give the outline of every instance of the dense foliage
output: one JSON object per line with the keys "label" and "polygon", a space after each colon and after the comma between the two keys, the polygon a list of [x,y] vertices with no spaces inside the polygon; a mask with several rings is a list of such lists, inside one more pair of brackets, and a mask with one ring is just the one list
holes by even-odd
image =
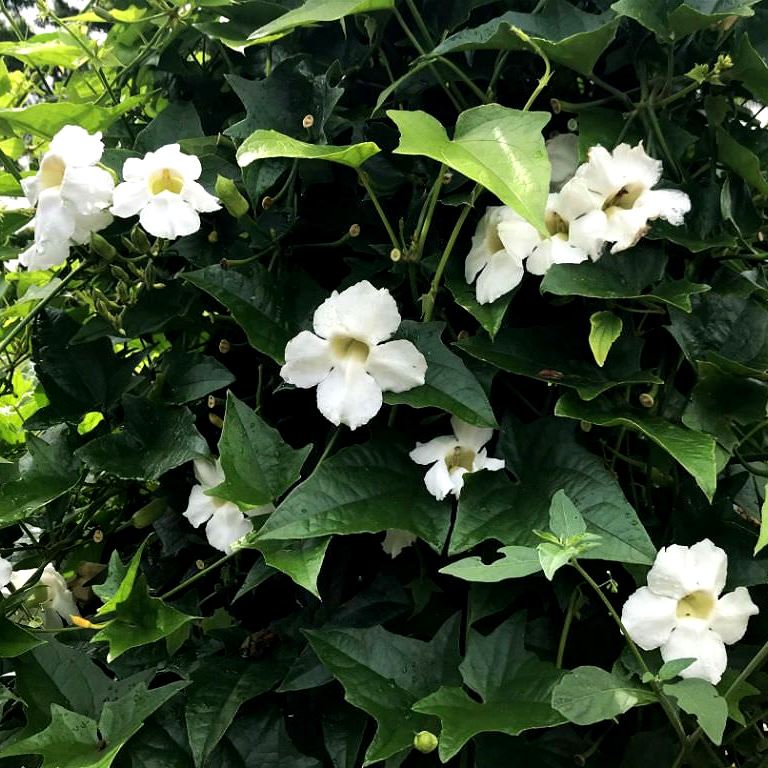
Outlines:
{"label": "dense foliage", "polygon": [[768,13],[759,0],[213,0],[94,0],[81,11],[9,8],[0,0],[6,26],[0,46],[0,588],[0,766],[60,768],[337,768],[417,766],[762,766],[766,747],[768,625],[766,486],[768,471],[768,281],[765,250],[768,144],[761,105],[768,102]]}

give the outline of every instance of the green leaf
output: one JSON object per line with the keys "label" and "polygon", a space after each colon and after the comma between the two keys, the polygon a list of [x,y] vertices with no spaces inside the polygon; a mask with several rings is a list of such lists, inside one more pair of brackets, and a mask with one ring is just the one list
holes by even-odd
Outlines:
{"label": "green leaf", "polygon": [[725,165],[730,168],[758,192],[764,195],[768,193],[768,182],[761,168],[760,158],[748,148],[738,142],[722,128],[718,127],[716,133],[718,153],[718,159]]}
{"label": "green leaf", "polygon": [[548,581],[552,581],[556,572],[566,565],[579,552],[575,548],[547,541],[543,541],[536,547],[541,569]]}
{"label": "green leaf", "polygon": [[44,644],[44,640],[39,639],[35,635],[4,617],[0,617],[0,658],[15,658],[40,645]]}
{"label": "green leaf", "polygon": [[694,658],[685,658],[681,659],[675,659],[664,663],[657,673],[658,678],[663,681],[671,680],[678,676],[682,671],[690,666],[695,660]]}
{"label": "green leaf", "polygon": [[454,617],[444,625],[431,641],[427,642],[390,633],[382,628],[305,630],[311,646],[322,662],[344,686],[347,701],[371,715],[377,722],[377,731],[366,753],[364,766],[384,759],[411,747],[415,731],[434,729],[434,721],[412,711],[413,704],[443,684],[458,683],[458,621]]}
{"label": "green leaf", "polygon": [[442,56],[453,52],[482,49],[501,50],[532,50],[530,46],[513,29],[518,28],[533,40],[552,61],[586,75],[590,74],[596,62],[614,38],[618,22],[613,13],[592,14],[583,12],[563,0],[550,0],[540,12],[531,13],[508,12],[480,26],[463,30],[450,36],[434,49],[428,56]]}
{"label": "green leaf", "polygon": [[551,664],[542,662],[524,647],[525,615],[517,614],[485,637],[472,629],[469,633],[466,654],[460,666],[463,683],[476,694],[472,698],[462,687],[445,686],[414,704],[415,711],[440,717],[442,725],[439,746],[440,759],[445,762],[455,756],[470,739],[480,733],[496,731],[510,735],[516,735],[528,729],[558,725],[565,721],[550,705],[553,687],[563,674]]}
{"label": "green leaf", "polygon": [[450,564],[442,568],[440,572],[466,581],[477,582],[493,583],[513,578],[521,578],[541,571],[541,564],[537,550],[531,547],[517,546],[507,546],[500,549],[501,558],[485,565],[480,557],[468,557]]}
{"label": "green leaf", "polygon": [[263,558],[259,558],[250,569],[244,581],[232,600],[233,603],[251,592],[277,573],[274,568],[268,565]]}
{"label": "green leaf", "polygon": [[265,562],[270,566],[289,576],[294,582],[319,598],[317,582],[329,542],[329,537],[300,539],[292,541],[273,540],[252,542],[247,538],[238,545],[242,547],[258,549],[263,554]]}
{"label": "green leaf", "polygon": [[717,484],[716,442],[711,436],[673,423],[663,418],[632,410],[625,406],[615,406],[605,400],[586,402],[565,393],[555,405],[555,414],[601,426],[618,426],[627,427],[643,434],[668,453],[693,477],[708,499],[712,500]]}
{"label": "green leaf", "polygon": [[185,714],[186,726],[195,766],[199,768],[206,764],[211,754],[234,719],[241,706],[246,702],[273,688],[279,681],[285,671],[283,667],[272,660],[256,662],[227,658],[214,657],[191,674],[192,684],[186,693],[187,700]]}
{"label": "green leaf", "polygon": [[651,565],[656,551],[632,507],[628,504],[619,486],[600,458],[592,454],[577,442],[574,428],[556,418],[531,422],[527,427],[505,425],[501,433],[515,439],[514,456],[505,450],[508,469],[519,477],[519,484],[514,485],[504,473],[479,473],[467,476],[459,502],[456,521],[450,544],[451,555],[462,552],[489,538],[497,539],[506,545],[534,546],[540,541],[532,531],[546,529],[549,519],[550,498],[561,489],[571,498],[586,521],[588,532],[601,535],[601,543],[581,557]]}
{"label": "green leaf", "polygon": [[759,536],[754,548],[753,554],[756,556],[768,543],[768,483],[767,481],[764,490],[764,499],[761,507]]}
{"label": "green leaf", "polygon": [[148,399],[126,395],[123,400],[126,423],[126,430],[96,438],[76,451],[75,455],[94,471],[104,471],[123,479],[155,480],[168,471],[197,457],[209,454],[207,444],[195,427],[193,414],[185,407],[161,405]]}
{"label": "green leaf", "polygon": [[527,328],[508,328],[499,333],[494,342],[479,335],[457,342],[457,346],[471,355],[494,365],[502,370],[575,389],[583,399],[593,399],[603,392],[621,385],[659,383],[659,379],[653,373],[639,370],[642,342],[626,333],[614,346],[610,361],[601,369],[595,364],[584,332],[571,325]]}
{"label": "green leaf", "polygon": [[266,43],[288,34],[298,27],[339,20],[346,16],[394,8],[394,0],[306,0],[305,3],[257,29],[249,35],[249,39],[255,43]]}
{"label": "green leaf", "polygon": [[104,616],[115,611],[118,605],[129,600],[139,573],[140,562],[145,548],[151,537],[147,537],[138,548],[127,567],[123,565],[116,551],[111,555],[108,571],[107,580],[98,589],[97,595],[104,598],[106,602],[96,611],[96,616]]}
{"label": "green leaf", "polygon": [[498,427],[493,412],[483,388],[461,359],[447,349],[441,339],[446,324],[439,322],[422,323],[406,320],[401,325],[396,337],[409,340],[423,353],[428,365],[424,385],[402,393],[385,393],[385,402],[390,405],[405,404],[415,408],[434,407],[444,410],[475,426],[484,427]]}
{"label": "green leaf", "polygon": [[301,449],[293,449],[284,442],[279,432],[268,425],[252,410],[228,391],[224,425],[218,446],[221,463],[225,478],[223,483],[207,492],[212,496],[255,507],[262,506],[277,499],[299,478],[301,469],[313,446],[309,445]]}
{"label": "green leaf", "polygon": [[72,447],[69,443],[66,426],[62,425],[52,428],[39,437],[27,433],[26,442],[27,454],[19,460],[19,477],[0,486],[0,528],[5,527],[28,517],[31,513],[68,492],[77,482],[80,476],[80,463],[72,456]]}
{"label": "green leaf", "polygon": [[590,315],[590,325],[589,344],[595,360],[599,366],[603,367],[613,344],[621,335],[623,327],[622,319],[609,311],[600,311]]}
{"label": "green leaf", "polygon": [[175,351],[164,358],[165,381],[164,386],[164,398],[172,404],[182,405],[197,400],[214,391],[229,386],[235,379],[234,375],[215,358],[196,352]]}
{"label": "green leaf", "polygon": [[768,39],[766,23],[767,13],[763,10],[757,9],[754,22],[750,23],[746,32],[739,36],[733,57],[734,67],[729,73],[730,77],[742,81],[755,97],[764,103],[768,100]]}
{"label": "green leaf", "polygon": [[264,268],[257,264],[251,264],[245,272],[222,268],[216,264],[198,271],[184,273],[183,278],[213,296],[227,308],[245,332],[251,345],[281,365],[284,361],[284,351],[287,343],[301,328],[308,307],[315,307],[323,300],[318,288],[292,273],[289,281],[279,281]]}
{"label": "green leaf", "polygon": [[543,227],[544,209],[548,193],[550,168],[541,132],[549,119],[549,113],[519,111],[493,104],[473,108],[461,113],[456,124],[453,139],[449,139],[446,130],[435,118],[423,111],[402,111],[390,110],[386,113],[396,124],[400,132],[400,143],[394,154],[426,156],[446,165],[480,184],[539,229]]}
{"label": "green leaf", "polygon": [[78,67],[87,60],[87,55],[74,41],[70,35],[57,31],[34,35],[22,41],[6,41],[0,42],[0,56],[10,56],[34,67],[44,67],[49,66],[73,69]]}
{"label": "green leaf", "polygon": [[150,596],[143,574],[137,578],[128,597],[117,604],[115,608],[116,618],[112,620],[92,638],[90,642],[107,642],[109,646],[108,661],[113,661],[130,649],[149,644],[170,636],[194,618],[167,605],[162,600]]}
{"label": "green leaf", "polygon": [[558,490],[552,498],[549,511],[549,528],[558,538],[566,540],[586,532],[587,528],[585,521],[573,502],[567,495],[564,490]]}
{"label": "green leaf", "polygon": [[579,725],[588,725],[615,717],[626,712],[636,706],[654,703],[656,698],[652,691],[634,684],[625,679],[594,666],[583,666],[568,672],[552,690],[552,706],[569,721]]}
{"label": "green leaf", "polygon": [[382,150],[373,142],[365,142],[349,146],[318,145],[299,141],[279,132],[271,130],[257,130],[248,137],[237,150],[237,161],[242,168],[257,160],[272,158],[290,158],[324,160],[357,169],[368,159]]}
{"label": "green leaf", "polygon": [[401,442],[389,436],[387,440],[378,440],[344,449],[322,463],[314,474],[291,492],[270,517],[260,531],[245,539],[258,545],[262,541],[316,538],[336,533],[341,534],[385,531],[391,529],[408,530],[426,541],[439,552],[449,531],[450,517],[447,503],[435,501],[424,487],[422,470],[408,456],[408,448]]}
{"label": "green leaf", "polygon": [[675,683],[665,683],[663,687],[664,693],[674,698],[681,709],[687,713],[695,716],[700,727],[713,743],[720,746],[728,715],[728,706],[726,700],[718,694],[717,689],[707,681],[695,678],[688,678]]}

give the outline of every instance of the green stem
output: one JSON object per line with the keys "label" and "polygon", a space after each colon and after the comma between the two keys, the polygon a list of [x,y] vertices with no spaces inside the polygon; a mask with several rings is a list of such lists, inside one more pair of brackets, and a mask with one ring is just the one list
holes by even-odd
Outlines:
{"label": "green stem", "polygon": [[429,231],[443,182],[443,178],[446,168],[445,164],[441,164],[426,203],[426,211],[421,222],[414,244],[413,255],[414,261],[418,261],[422,254],[428,232]]}
{"label": "green stem", "polygon": [[358,176],[377,212],[386,230],[394,249],[400,250],[400,245],[396,235],[369,181],[366,173],[362,170],[358,170]]}
{"label": "green stem", "polygon": [[16,337],[18,337],[22,332],[34,319],[55,297],[59,295],[74,278],[86,265],[83,263],[74,268],[67,276],[63,278],[59,284],[40,302],[15,326],[11,330],[0,342],[0,354],[4,351]]}
{"label": "green stem", "polygon": [[240,550],[236,550],[225,555],[213,563],[179,584],[177,586],[160,596],[160,600],[167,600],[184,590],[224,564],[238,554]]}
{"label": "green stem", "polygon": [[461,68],[448,58],[440,56],[435,58],[454,72],[470,89],[476,96],[480,100],[481,104],[485,104],[488,100],[485,93],[477,86]]}
{"label": "green stem", "polygon": [[536,87],[530,96],[527,102],[523,108],[525,112],[529,111],[531,107],[540,94],[547,85],[552,75],[551,66],[549,59],[539,45],[529,38],[525,40],[544,61],[545,69]]}
{"label": "green stem", "polygon": [[572,559],[570,563],[597,595],[606,608],[609,614],[619,628],[625,640],[630,651],[640,666],[651,680],[651,685],[657,697],[659,702],[678,736],[683,744],[686,740],[686,733],[681,721],[668,697],[664,693],[660,685],[646,663],[637,646],[632,639],[623,624],[620,617],[600,587],[576,559]]}
{"label": "green stem", "polygon": [[485,94],[486,102],[489,102],[493,98],[496,85],[503,71],[504,65],[509,55],[510,51],[500,51],[497,56],[487,90]]}
{"label": "green stem", "polygon": [[577,602],[580,595],[580,588],[577,586],[570,597],[559,641],[556,659],[556,668],[562,669],[564,654],[570,629],[572,625],[574,615]]}
{"label": "green stem", "polygon": [[406,0],[406,4],[415,20],[418,27],[424,39],[432,50],[435,46],[435,43],[426,25],[422,16],[413,0]]}

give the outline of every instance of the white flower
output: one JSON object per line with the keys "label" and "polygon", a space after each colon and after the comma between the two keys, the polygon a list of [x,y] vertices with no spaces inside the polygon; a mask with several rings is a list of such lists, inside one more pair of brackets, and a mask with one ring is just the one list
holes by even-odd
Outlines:
{"label": "white flower", "polygon": [[[31,609],[36,608],[39,613],[38,617],[45,628],[56,628],[61,627],[63,623],[71,624],[71,616],[80,616],[79,611],[62,575],[49,562],[43,570],[38,583],[46,588],[42,602],[34,591],[31,598],[25,602],[25,616],[29,614]],[[15,590],[22,588],[36,572],[36,568],[14,571],[5,584],[11,584]],[[0,593],[7,597],[11,592],[6,588],[1,588]]]}
{"label": "white flower", "polygon": [[721,597],[727,574],[727,555],[722,549],[706,539],[690,547],[674,545],[661,549],[647,577],[648,586],[640,588],[627,599],[622,612],[622,622],[632,640],[645,650],[660,648],[663,661],[693,657],[694,662],[679,674],[683,677],[703,678],[714,684],[718,683],[727,665],[726,644],[734,644],[745,634],[749,617],[759,612],[745,587],[740,587]]}
{"label": "white flower", "polygon": [[157,237],[171,239],[192,234],[200,228],[199,212],[213,212],[221,208],[217,198],[207,192],[197,181],[203,171],[197,156],[182,153],[179,144],[169,144],[145,155],[143,159],[129,158],[124,164],[122,173],[124,181],[117,186],[114,193],[114,202],[111,210],[114,215],[125,218],[138,214],[141,225],[148,232]]}
{"label": "white flower", "polygon": [[412,545],[417,540],[417,536],[408,531],[396,529],[392,529],[387,531],[384,539],[382,543],[383,550],[394,559],[401,553],[403,549]]}
{"label": "white flower", "polygon": [[3,558],[0,558],[0,589],[6,586],[11,580],[13,568],[12,564],[7,560]]}
{"label": "white flower", "polygon": [[505,465],[503,460],[488,457],[484,447],[494,434],[492,429],[474,427],[453,416],[451,422],[454,435],[437,437],[426,443],[419,443],[409,454],[412,460],[421,465],[433,464],[424,477],[424,482],[429,492],[438,500],[442,500],[450,493],[458,498],[464,483],[464,474],[485,469],[492,471],[503,469]]}
{"label": "white flower", "polygon": [[768,111],[766,111],[766,106],[755,101],[747,100],[742,105],[750,112],[757,123],[762,128],[768,127]]}
{"label": "white flower", "polygon": [[585,211],[592,209],[589,229],[607,242],[614,243],[610,251],[615,253],[631,247],[648,231],[648,222],[660,218],[676,226],[682,224],[684,216],[691,208],[690,198],[679,190],[653,190],[661,177],[663,163],[647,155],[641,143],[634,147],[622,143],[611,152],[600,146],[591,147],[588,162],[579,167],[573,179],[563,187],[561,194],[573,200],[578,200]]}
{"label": "white flower", "polygon": [[317,404],[321,413],[334,424],[345,424],[353,430],[371,420],[379,411],[383,402],[383,391],[403,392],[424,384],[427,365],[424,355],[408,340],[387,341],[398,329],[401,319],[395,302],[387,289],[375,289],[368,281],[362,281],[339,293],[335,291],[315,311],[313,321],[314,333],[303,331],[287,343],[285,354],[286,363],[279,372],[284,380],[301,388],[317,387]]}
{"label": "white flower", "polygon": [[557,191],[568,181],[572,178],[579,164],[579,140],[577,135],[572,133],[566,133],[557,135],[545,142],[546,149],[551,166],[550,187],[551,191]]}
{"label": "white flower", "polygon": [[109,225],[113,219],[107,209],[112,200],[114,181],[109,172],[97,166],[104,148],[100,132],[90,134],[79,126],[69,125],[62,128],[50,142],[49,149],[43,157],[36,175],[22,180],[22,188],[29,202],[36,207],[36,214],[28,226],[34,228],[34,243],[19,255],[19,263],[31,269],[45,269],[63,263],[67,259],[71,245],[86,243],[92,233]]}
{"label": "white flower", "polygon": [[193,487],[190,493],[187,509],[183,514],[195,528],[205,523],[206,538],[211,546],[227,554],[232,551],[234,543],[252,531],[253,527],[249,517],[271,513],[273,509],[272,504],[244,511],[233,502],[209,495],[205,492],[219,486],[225,479],[219,460],[196,459],[193,463],[198,484]]}

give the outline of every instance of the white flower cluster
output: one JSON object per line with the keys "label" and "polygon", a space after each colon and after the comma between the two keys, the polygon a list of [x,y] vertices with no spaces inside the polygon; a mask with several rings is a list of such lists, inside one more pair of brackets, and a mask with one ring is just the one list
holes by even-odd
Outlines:
{"label": "white flower cluster", "polygon": [[662,162],[647,155],[641,143],[634,147],[622,143],[611,152],[598,145],[590,149],[587,162],[575,168],[572,178],[563,181],[567,173],[569,144],[575,150],[573,140],[561,142],[548,147],[552,161],[555,186],[563,185],[558,191],[549,194],[545,212],[545,235],[507,206],[489,207],[479,223],[465,263],[465,280],[470,284],[476,280],[476,294],[479,304],[491,303],[515,288],[522,280],[526,268],[531,274],[544,275],[553,264],[574,263],[598,259],[608,244],[613,254],[634,246],[648,232],[649,222],[660,218],[679,226],[691,205],[687,194],[676,190],[654,190],[662,175]]}
{"label": "white flower cluster", "polygon": [[107,227],[115,216],[126,218],[138,214],[141,224],[147,232],[157,237],[171,239],[195,233],[200,227],[199,212],[211,212],[220,209],[218,199],[207,192],[197,181],[203,171],[197,156],[182,153],[178,144],[166,145],[142,158],[129,158],[123,165],[123,182],[116,186],[112,173],[99,165],[104,149],[101,132],[90,134],[79,126],[69,125],[62,128],[52,139],[35,175],[22,180],[22,189],[29,203],[37,209],[29,225],[34,231],[34,240],[31,246],[19,255],[19,264],[33,270],[46,269],[66,262],[71,246],[86,243],[92,234]]}

